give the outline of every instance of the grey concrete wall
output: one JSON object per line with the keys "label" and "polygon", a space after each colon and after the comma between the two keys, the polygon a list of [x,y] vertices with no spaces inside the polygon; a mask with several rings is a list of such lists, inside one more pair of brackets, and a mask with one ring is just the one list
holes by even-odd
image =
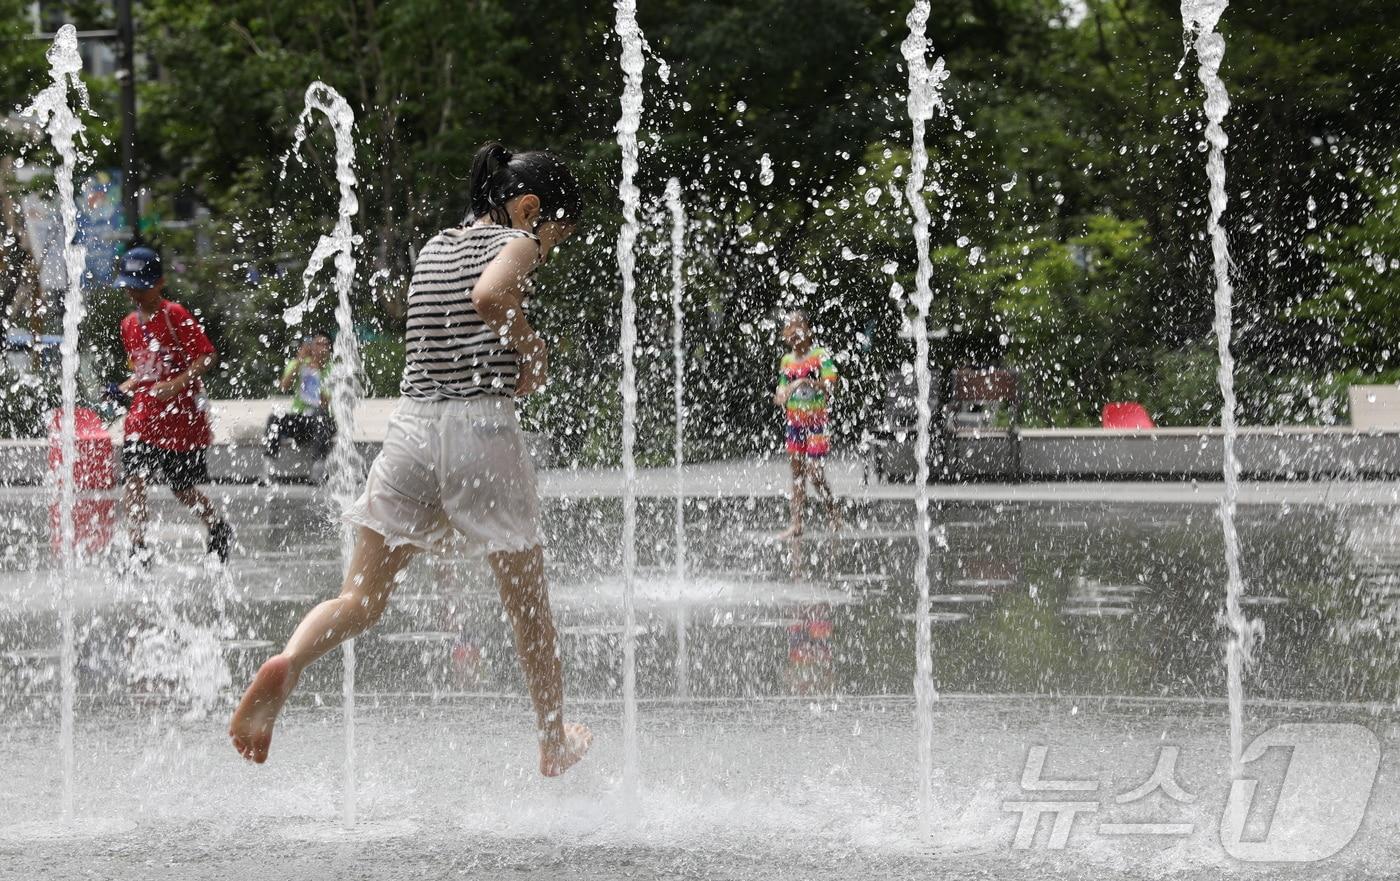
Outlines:
{"label": "grey concrete wall", "polygon": [[30,486],[42,484],[47,473],[48,445],[46,441],[12,440],[0,440],[0,485],[15,486]]}
{"label": "grey concrete wall", "polygon": [[[35,486],[43,483],[47,474],[48,441],[44,440],[0,440],[0,486]],[[267,470],[260,445],[216,443],[209,450],[206,457],[211,480],[220,483],[252,483],[262,478]],[[284,449],[272,466],[270,476],[274,481],[308,481],[312,472],[312,458],[307,452],[291,450],[291,444],[284,444]],[[538,433],[526,432],[527,447],[537,468],[550,467],[552,452],[548,438]],[[382,443],[361,441],[356,444],[367,466],[381,450]],[[118,470],[120,466],[118,450],[114,449]]]}
{"label": "grey concrete wall", "polygon": [[[1223,470],[1223,433],[1218,429],[1160,429],[1156,430],[1083,432],[1027,431],[1021,435],[1021,469],[1025,475],[1049,477],[1178,475],[1183,476],[1219,476]],[[1348,428],[1295,429],[1248,427],[1240,430],[1235,447],[1242,475],[1267,479],[1392,476],[1400,472],[1400,432],[1365,432]]]}
{"label": "grey concrete wall", "polygon": [[[1222,434],[1218,429],[1163,429],[1128,431],[1088,430],[1029,430],[1020,434],[1015,444],[1001,431],[959,435],[947,463],[941,461],[942,450],[935,447],[930,462],[936,480],[1084,479],[1166,477],[1219,477],[1223,453]],[[1366,431],[1349,428],[1252,428],[1241,428],[1236,447],[1244,477],[1261,479],[1400,477],[1400,431]],[[0,440],[0,486],[32,486],[42,484],[47,473],[47,442]],[[216,482],[251,483],[263,476],[265,467],[259,446],[216,443],[207,454],[211,478]],[[905,437],[871,451],[880,473],[888,479],[910,480],[914,472],[913,437]],[[273,480],[298,481],[310,478],[311,462],[308,454],[286,450],[272,469]],[[531,456],[539,469],[552,465],[548,437],[527,432]],[[356,444],[368,464],[382,447],[378,442]]]}
{"label": "grey concrete wall", "polygon": [[[957,438],[947,462],[942,461],[937,447],[930,462],[935,476],[945,479],[1038,479],[1180,477],[1219,477],[1222,471],[1223,433],[1218,429],[1159,429],[1138,431],[1082,430],[1028,430],[1020,433],[1014,445],[1004,432],[966,433]],[[1394,477],[1400,475],[1400,431],[1362,431],[1350,428],[1295,428],[1251,427],[1241,429],[1235,447],[1243,476],[1262,479]],[[904,481],[914,474],[913,437],[907,437],[874,451],[884,476]]]}

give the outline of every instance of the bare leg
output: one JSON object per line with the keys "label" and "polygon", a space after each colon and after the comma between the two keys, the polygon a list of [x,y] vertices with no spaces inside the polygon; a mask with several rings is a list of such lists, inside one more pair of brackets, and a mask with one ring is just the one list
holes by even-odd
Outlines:
{"label": "bare leg", "polygon": [[373,625],[384,611],[395,584],[396,577],[412,556],[414,549],[408,546],[388,548],[381,534],[361,526],[351,562],[338,597],[321,603],[310,611],[298,626],[283,651],[263,664],[245,693],[230,723],[229,734],[238,752],[251,761],[262,763],[267,758],[274,723],[283,704],[294,688],[303,670],[322,655]]}
{"label": "bare leg", "polygon": [[800,453],[790,453],[790,464],[792,476],[792,494],[790,502],[791,521],[790,526],[787,530],[780,534],[779,538],[794,538],[800,536],[803,532],[803,512],[805,505],[806,490],[805,485],[804,455]]}
{"label": "bare leg", "polygon": [[196,488],[192,487],[187,489],[174,492],[175,497],[195,513],[207,528],[212,530],[218,520],[213,504],[206,495]]}
{"label": "bare leg", "polygon": [[809,459],[806,465],[808,476],[811,480],[818,499],[822,502],[825,508],[833,531],[839,531],[842,527],[842,521],[835,498],[825,475],[824,467],[820,459]]}
{"label": "bare leg", "polygon": [[124,490],[124,507],[129,539],[134,549],[145,545],[145,528],[148,517],[146,485],[144,477],[137,475],[130,475],[126,480]]}
{"label": "bare leg", "polygon": [[803,544],[798,537],[786,538],[790,578],[795,583],[802,581],[806,575],[806,556],[803,548]]}
{"label": "bare leg", "polygon": [[514,629],[516,648],[536,712],[540,744],[540,771],[545,776],[558,776],[581,759],[591,743],[592,735],[585,725],[574,723],[566,725],[563,720],[563,696],[562,667],[557,649],[557,638],[544,577],[543,550],[538,546],[527,551],[494,553],[488,558],[498,581],[500,597]]}

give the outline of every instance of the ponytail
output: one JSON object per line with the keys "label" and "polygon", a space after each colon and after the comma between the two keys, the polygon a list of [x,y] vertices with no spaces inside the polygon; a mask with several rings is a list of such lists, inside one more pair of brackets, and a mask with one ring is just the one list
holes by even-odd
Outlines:
{"label": "ponytail", "polygon": [[503,211],[504,207],[503,201],[498,202],[493,198],[492,183],[499,175],[501,169],[509,165],[512,155],[500,142],[490,142],[479,148],[472,162],[470,184],[470,209],[473,220],[488,216],[497,222],[501,222],[498,210]]}
{"label": "ponytail", "polygon": [[488,142],[479,148],[472,162],[470,184],[470,208],[472,221],[488,217],[494,222],[509,226],[509,219],[505,207],[509,200],[521,195],[534,194],[540,201],[540,222],[559,221],[576,225],[582,213],[581,193],[577,181],[563,161],[546,151],[528,151],[514,155],[498,142]]}

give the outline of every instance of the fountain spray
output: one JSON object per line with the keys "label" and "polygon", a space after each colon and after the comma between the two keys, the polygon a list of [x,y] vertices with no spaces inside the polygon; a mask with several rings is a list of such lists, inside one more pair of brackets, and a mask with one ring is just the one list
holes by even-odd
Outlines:
{"label": "fountain spray", "polygon": [[623,523],[623,737],[623,786],[630,793],[636,793],[638,757],[635,652],[636,500],[635,489],[636,473],[635,450],[637,396],[635,358],[636,343],[635,246],[639,231],[637,216],[641,193],[634,181],[638,165],[638,134],[643,105],[643,81],[644,61],[642,33],[636,19],[636,0],[616,0],[615,31],[622,45],[620,64],[624,73],[624,87],[621,99],[621,115],[615,127],[622,156],[622,172],[619,193],[623,208],[623,224],[618,237],[617,257],[622,283],[620,348],[622,361],[621,397],[622,405]]}
{"label": "fountain spray", "polygon": [[929,569],[931,533],[928,490],[931,411],[929,402],[931,386],[927,321],[932,300],[929,223],[930,216],[923,194],[928,158],[925,143],[925,126],[936,108],[941,108],[939,89],[947,75],[943,59],[928,63],[929,43],[925,35],[930,9],[928,0],[918,0],[906,19],[910,32],[900,47],[908,69],[909,92],[907,105],[912,127],[912,151],[906,193],[914,218],[913,231],[918,259],[913,300],[916,310],[914,326],[917,407],[916,466],[916,537],[918,550],[915,579],[918,592],[916,650],[915,695],[918,735],[920,832],[926,837],[931,834],[932,796],[932,715],[936,692],[932,674]]}
{"label": "fountain spray", "polygon": [[1243,743],[1243,668],[1251,661],[1253,645],[1260,631],[1260,622],[1251,621],[1242,610],[1240,600],[1245,590],[1241,572],[1239,540],[1235,520],[1239,487],[1239,465],[1235,450],[1237,430],[1233,356],[1231,351],[1233,291],[1230,275],[1229,242],[1221,220],[1227,205],[1224,153],[1229,143],[1222,124],[1230,108],[1228,95],[1219,74],[1226,42],[1215,29],[1228,4],[1228,0],[1183,0],[1181,7],[1186,37],[1193,40],[1199,64],[1199,78],[1206,90],[1207,140],[1210,146],[1206,170],[1210,181],[1208,231],[1211,241],[1215,282],[1215,329],[1219,361],[1217,377],[1223,400],[1221,413],[1224,491],[1219,511],[1223,530],[1227,573],[1225,618],[1232,635],[1226,647],[1227,687],[1230,711],[1231,779],[1241,778]]}
{"label": "fountain spray", "polygon": [[[298,324],[319,299],[311,295],[311,285],[326,261],[334,255],[337,333],[330,375],[331,411],[338,430],[330,462],[329,485],[336,512],[343,514],[355,500],[364,472],[364,461],[355,445],[355,409],[363,394],[361,359],[353,321],[350,297],[355,275],[354,247],[361,241],[353,232],[352,218],[358,211],[354,169],[354,114],[347,101],[331,87],[317,80],[306,89],[304,109],[297,124],[293,152],[297,151],[307,136],[313,112],[319,111],[329,119],[335,138],[339,203],[338,218],[330,234],[319,238],[303,273],[304,302],[286,310],[284,317],[289,324]],[[353,638],[343,643],[343,708],[345,739],[343,821],[348,828],[356,823],[355,731],[355,646]],[[341,523],[341,550],[342,572],[348,569],[354,546],[354,531],[347,524]]]}
{"label": "fountain spray", "polygon": [[[679,589],[683,589],[686,576],[687,556],[684,507],[684,432],[685,428],[684,385],[685,368],[683,343],[684,323],[683,303],[684,291],[684,258],[686,218],[680,181],[673,177],[668,180],[664,197],[672,220],[670,236],[671,259],[675,433],[674,451],[675,483],[675,574]],[[677,658],[676,662],[677,694],[682,697],[689,697],[688,610],[682,602],[677,609]]]}
{"label": "fountain spray", "polygon": [[70,823],[74,818],[75,761],[74,744],[74,711],[76,667],[73,586],[78,554],[75,523],[76,409],[79,328],[85,312],[82,282],[86,260],[86,248],[75,241],[77,228],[74,176],[78,160],[77,143],[86,128],[68,103],[70,90],[76,95],[81,109],[88,110],[88,93],[79,76],[82,69],[76,30],[70,23],[59,30],[47,54],[51,81],[25,110],[46,131],[62,162],[54,176],[64,233],[63,255],[66,279],[61,356],[60,448],[62,465],[58,470],[57,496],[59,516],[60,566],[53,574],[61,579],[56,591],[60,599],[61,635],[60,662],[61,690],[60,744],[63,781],[61,800],[63,822]]}

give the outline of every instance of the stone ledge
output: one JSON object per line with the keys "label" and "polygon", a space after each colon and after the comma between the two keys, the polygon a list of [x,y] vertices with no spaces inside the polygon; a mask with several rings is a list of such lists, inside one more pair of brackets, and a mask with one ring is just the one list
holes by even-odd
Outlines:
{"label": "stone ledge", "polygon": [[[290,442],[284,441],[283,449],[270,468],[266,467],[260,444],[216,442],[208,449],[207,462],[212,483],[255,483],[266,475],[277,482],[306,482],[312,478],[313,457],[306,451],[296,450]],[[2,439],[0,443],[0,486],[36,486],[45,483],[48,473],[48,441],[44,439]],[[537,468],[546,468],[550,465],[552,452],[548,437],[534,432],[525,432],[527,448]],[[383,446],[381,442],[359,441],[355,444],[368,467]],[[113,455],[120,471],[119,444],[114,444]]]}

